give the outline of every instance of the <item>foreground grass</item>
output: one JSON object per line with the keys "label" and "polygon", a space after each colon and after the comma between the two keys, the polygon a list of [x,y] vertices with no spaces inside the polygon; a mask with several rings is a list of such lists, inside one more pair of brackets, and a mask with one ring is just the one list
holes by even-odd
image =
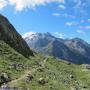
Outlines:
{"label": "foreground grass", "polygon": [[[26,90],[90,90],[90,70],[86,69],[86,66],[84,65],[77,65],[71,64],[67,62],[63,62],[53,57],[44,57],[43,55],[37,54],[36,53],[34,57],[29,57],[28,59],[23,56],[15,51],[2,41],[0,41],[0,73],[7,73],[10,77],[11,79],[12,80],[7,83],[10,87],[18,87],[19,89]],[[14,63],[16,64],[20,64],[23,66],[19,68],[10,68],[10,65]],[[34,76],[33,77],[31,80],[27,79],[28,75]],[[42,83],[38,82],[41,80]]]}

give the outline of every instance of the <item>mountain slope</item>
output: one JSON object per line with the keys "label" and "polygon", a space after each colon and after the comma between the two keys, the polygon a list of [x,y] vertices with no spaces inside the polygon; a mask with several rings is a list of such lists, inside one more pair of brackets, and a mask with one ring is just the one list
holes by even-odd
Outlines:
{"label": "mountain slope", "polygon": [[84,40],[77,38],[73,38],[75,39],[67,40],[65,41],[65,45],[69,48],[71,48],[73,50],[77,51],[77,52],[82,54],[84,56],[89,58],[90,60],[90,44],[86,43]]}
{"label": "mountain slope", "polygon": [[49,33],[41,34],[43,33],[35,33],[35,34],[28,36],[24,38],[30,47],[36,51],[37,52],[43,53],[45,55],[52,55],[58,58],[63,59],[69,61],[73,63],[80,64],[86,64],[84,63],[89,64],[90,62],[90,45],[84,41],[78,38],[67,40],[69,39],[63,39],[57,38],[53,36]]}
{"label": "mountain slope", "polygon": [[33,53],[30,49],[26,43],[22,38],[21,36],[15,29],[8,20],[7,18],[1,15],[0,16],[0,40],[3,40],[4,41],[12,47],[17,51],[27,57],[30,55],[33,55]]}

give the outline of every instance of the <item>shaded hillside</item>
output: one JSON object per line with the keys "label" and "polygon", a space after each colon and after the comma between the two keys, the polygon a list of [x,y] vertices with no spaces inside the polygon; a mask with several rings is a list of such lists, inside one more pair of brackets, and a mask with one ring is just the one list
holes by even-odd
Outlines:
{"label": "shaded hillside", "polygon": [[26,43],[22,38],[20,34],[16,31],[12,24],[9,22],[7,18],[1,15],[0,16],[0,40],[3,40],[4,41],[13,48],[20,53],[27,57],[31,55],[33,55],[33,53],[30,49]]}

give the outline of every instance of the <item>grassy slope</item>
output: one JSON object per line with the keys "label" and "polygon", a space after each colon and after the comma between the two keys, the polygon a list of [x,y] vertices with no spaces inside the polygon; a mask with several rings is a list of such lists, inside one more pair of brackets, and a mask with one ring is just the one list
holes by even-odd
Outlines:
{"label": "grassy slope", "polygon": [[[26,87],[31,89],[32,90],[71,90],[71,88],[74,88],[76,90],[87,90],[82,87],[84,87],[88,89],[89,90],[90,90],[90,71],[86,70],[84,66],[73,65],[72,63],[72,65],[68,65],[68,64],[64,62],[56,61],[51,57],[50,56],[45,65],[45,67],[41,67],[43,70],[44,71],[39,71],[38,69],[35,71],[33,73],[31,69],[31,73],[34,77],[35,78],[31,81],[27,83],[25,82],[25,78],[24,78],[18,82],[20,83],[16,85],[20,87],[26,88]],[[46,81],[48,82],[44,84],[46,85],[42,85],[38,84],[38,80],[41,78],[44,78],[45,82]],[[73,75],[74,78],[70,78],[70,75]],[[40,67],[39,66],[34,67],[36,68]]]}
{"label": "grassy slope", "polygon": [[7,72],[9,74],[11,74],[9,75],[13,78],[11,79],[17,78],[20,74],[24,72],[22,69],[20,72],[17,70],[10,69],[10,65],[14,63],[22,63],[23,64],[26,58],[23,57],[23,56],[16,52],[5,43],[2,41],[0,41],[0,73],[5,72]]}
{"label": "grassy slope", "polygon": [[[85,65],[76,65],[72,64],[70,65],[66,62],[59,61],[52,57],[48,57],[46,58],[39,54],[36,54],[35,57],[31,57],[28,59],[27,59],[18,53],[16,52],[6,44],[2,41],[0,41],[0,73],[5,72],[6,72],[10,75],[11,79],[11,82],[8,83],[10,87],[14,87],[12,86],[18,87],[25,90],[25,89],[29,88],[29,90],[70,90],[74,88],[77,88],[77,90],[86,90],[85,87],[88,90],[90,90],[90,70],[87,70],[85,67]],[[9,68],[11,63],[17,63],[22,64],[24,68],[18,69],[19,70]],[[34,77],[32,81],[26,82],[26,78],[29,73]],[[42,85],[38,83],[38,80],[41,78],[43,78],[45,82],[46,83]],[[70,77],[73,76],[73,78]],[[83,87],[85,88],[83,89],[82,89]]]}

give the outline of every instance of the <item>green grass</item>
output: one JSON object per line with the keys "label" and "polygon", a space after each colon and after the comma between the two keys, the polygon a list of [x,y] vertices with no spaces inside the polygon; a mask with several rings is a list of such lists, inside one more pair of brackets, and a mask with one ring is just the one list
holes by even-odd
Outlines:
{"label": "green grass", "polygon": [[[68,63],[56,60],[52,57],[49,57],[46,63],[45,62],[45,67],[41,67],[42,70],[43,71],[36,70],[36,71],[31,73],[34,77],[35,78],[31,81],[27,83],[25,80],[25,78],[19,81],[17,85],[14,86],[26,88],[30,88],[30,90],[70,90],[72,88],[77,88],[77,90],[82,90],[83,87],[89,88],[87,89],[90,90],[90,71],[82,71],[86,68],[84,67],[83,69],[81,65],[73,65],[75,64],[68,65]],[[41,78],[45,78],[43,79],[47,82],[43,85],[40,85],[38,82],[38,80]],[[39,63],[43,61],[44,59],[39,56],[41,55],[34,57],[35,59],[36,57],[39,58],[35,61]],[[37,64],[32,64],[36,67],[33,68],[39,68],[40,66]],[[72,77],[74,78],[70,78],[70,75],[74,76]]]}
{"label": "green grass", "polygon": [[[32,90],[71,90],[72,88],[76,88],[76,90],[90,90],[90,70],[87,70],[85,66],[86,65],[80,65],[68,64],[68,62],[58,60],[53,57],[47,57],[47,58],[40,54],[35,54],[35,56],[33,57],[29,57],[28,59],[23,56],[15,51],[15,50],[10,47],[5,43],[2,41],[0,41],[0,73],[5,72],[9,74],[11,78],[11,81],[7,84],[11,87],[18,87],[18,88],[23,90],[27,89]],[[23,68],[16,70],[17,69],[12,69],[10,68],[10,64],[13,64],[11,63],[22,64],[23,66]],[[33,79],[32,80],[27,82],[26,79],[29,72],[33,77]],[[42,79],[46,82],[44,84],[40,84],[38,81],[41,79],[39,78],[44,78]],[[73,76],[73,78],[70,77]]]}

